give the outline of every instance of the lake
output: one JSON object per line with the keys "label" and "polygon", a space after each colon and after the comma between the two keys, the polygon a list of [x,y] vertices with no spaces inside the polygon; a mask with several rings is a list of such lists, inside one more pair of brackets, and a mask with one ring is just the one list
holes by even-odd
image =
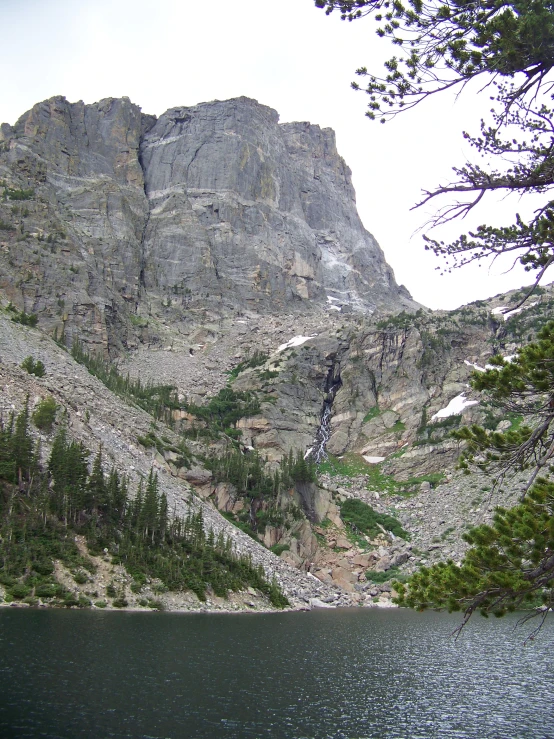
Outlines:
{"label": "lake", "polygon": [[301,613],[230,615],[141,613],[14,609],[0,609],[0,736],[4,739],[15,737],[75,738],[142,737],[151,739],[270,737],[280,739],[554,739],[554,619],[549,620],[535,641],[524,647],[524,637],[531,629],[530,624],[514,630],[515,616],[498,621],[474,617],[456,642],[450,635],[460,618],[443,614],[371,609],[324,610]]}

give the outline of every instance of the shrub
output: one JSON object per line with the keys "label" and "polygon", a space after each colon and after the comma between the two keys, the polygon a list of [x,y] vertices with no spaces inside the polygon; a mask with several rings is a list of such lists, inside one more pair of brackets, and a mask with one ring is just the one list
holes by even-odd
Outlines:
{"label": "shrub", "polygon": [[49,433],[51,430],[54,422],[57,409],[57,405],[52,396],[48,396],[48,397],[40,401],[32,415],[32,420],[36,427]]}
{"label": "shrub", "polygon": [[28,314],[24,311],[18,312],[12,305],[12,311],[14,314],[12,317],[12,321],[26,326],[35,327],[38,322],[38,316],[35,314]]}
{"label": "shrub", "polygon": [[33,563],[33,570],[40,575],[47,576],[54,572],[54,567],[53,563],[49,560],[40,560]]}
{"label": "shrub", "polygon": [[116,608],[124,608],[128,606],[128,601],[123,597],[125,596],[119,596],[112,601],[112,605]]}
{"label": "shrub", "polygon": [[270,551],[277,555],[278,556],[285,551],[289,551],[291,547],[287,544],[276,544],[271,547],[270,546]]}
{"label": "shrub", "polygon": [[382,533],[381,525],[386,530],[401,538],[408,539],[409,535],[402,527],[399,521],[391,515],[377,513],[373,508],[362,501],[357,499],[349,498],[341,505],[341,518],[346,522],[359,531],[374,537]]}
{"label": "shrub", "polygon": [[84,584],[89,581],[88,580],[87,576],[83,573],[82,572],[78,572],[73,575],[74,579],[77,584]]}
{"label": "shrub", "polygon": [[26,370],[30,374],[32,374],[38,377],[43,377],[46,371],[43,362],[40,360],[35,361],[32,356],[27,356],[24,360],[21,365],[22,368]]}
{"label": "shrub", "polygon": [[35,589],[35,596],[42,598],[49,598],[57,596],[57,589],[56,584],[52,583],[45,583],[38,585]]}
{"label": "shrub", "polygon": [[388,581],[394,578],[398,578],[398,568],[393,567],[386,571],[379,571],[367,570],[365,574],[367,579],[376,584],[380,584]]}
{"label": "shrub", "polygon": [[15,599],[22,599],[28,596],[31,592],[31,588],[27,585],[23,583],[16,583],[7,588],[8,593]]}
{"label": "shrub", "polygon": [[80,605],[79,601],[73,594],[69,593],[64,598],[62,602],[65,607],[69,608]]}

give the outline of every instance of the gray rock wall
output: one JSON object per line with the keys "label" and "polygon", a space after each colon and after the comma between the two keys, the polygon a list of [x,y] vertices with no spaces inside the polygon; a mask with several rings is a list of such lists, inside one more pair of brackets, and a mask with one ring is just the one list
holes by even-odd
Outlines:
{"label": "gray rock wall", "polygon": [[71,336],[76,333],[104,350],[135,346],[146,337],[137,327],[151,318],[147,340],[156,342],[161,324],[187,325],[196,320],[198,311],[250,310],[259,313],[329,309],[328,295],[337,307],[369,313],[378,308],[389,311],[414,305],[406,291],[398,287],[379,247],[358,218],[349,169],[336,150],[334,132],[308,123],[279,124],[277,112],[246,97],[169,110],[158,119],[145,115],[126,98],[103,100],[95,104],[71,103],[58,96],[36,105],[12,127],[4,123],[0,132],[0,179],[9,188],[34,191],[21,209],[7,197],[0,203],[2,276],[0,290],[21,309],[39,313],[44,328]]}

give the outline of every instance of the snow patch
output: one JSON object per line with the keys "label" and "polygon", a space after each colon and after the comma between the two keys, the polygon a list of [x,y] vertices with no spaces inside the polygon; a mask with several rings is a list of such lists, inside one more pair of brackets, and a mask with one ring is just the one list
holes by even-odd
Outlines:
{"label": "snow patch", "polygon": [[517,314],[538,304],[538,301],[527,304],[515,309],[511,310],[506,306],[499,306],[493,309],[491,312],[494,315],[502,315],[505,320]]}
{"label": "snow patch", "polygon": [[467,400],[465,393],[461,393],[450,401],[447,407],[440,410],[432,416],[431,420],[445,418],[455,415],[459,415],[464,409],[473,405],[478,404],[479,401],[471,400]]}
{"label": "snow patch", "polygon": [[278,353],[290,348],[302,345],[307,341],[314,338],[317,334],[313,336],[297,336],[292,338],[292,339],[278,347],[277,352]]}
{"label": "snow patch", "polygon": [[385,457],[375,456],[362,455],[364,460],[368,463],[371,464],[377,464],[385,460]]}
{"label": "snow patch", "polygon": [[484,370],[486,369],[482,367],[475,363],[473,363],[467,360],[464,360],[464,364],[471,367],[477,371],[482,372],[486,371]]}
{"label": "snow patch", "polygon": [[[464,364],[471,367],[477,371],[482,372],[487,370],[500,369],[498,366],[486,363],[484,368],[475,363],[473,363],[468,360],[464,360]],[[503,357],[504,360],[509,363],[513,361],[516,356],[515,354],[509,355]]]}
{"label": "snow patch", "polygon": [[308,458],[311,453],[313,449],[313,447],[309,447],[311,448],[308,448],[304,456],[304,460]]}

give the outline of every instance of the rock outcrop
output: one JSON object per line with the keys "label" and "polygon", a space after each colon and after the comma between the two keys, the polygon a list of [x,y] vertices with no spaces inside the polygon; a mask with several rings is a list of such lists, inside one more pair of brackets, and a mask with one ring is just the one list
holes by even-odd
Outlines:
{"label": "rock outcrop", "polygon": [[69,103],[61,96],[37,104],[12,127],[3,124],[0,135],[0,175],[7,193],[31,193],[20,203],[6,195],[0,214],[3,226],[2,287],[16,306],[39,315],[44,326],[70,337],[75,331],[88,343],[113,353],[141,342],[161,342],[165,324],[179,324],[186,334],[195,315],[249,310],[256,313],[307,312],[319,307],[367,312],[417,308],[405,289],[398,286],[375,239],[365,230],[357,213],[349,169],[337,152],[333,130],[306,123],[279,123],[277,112],[246,97],[169,110],[158,119],[142,113],[128,98],[102,100],[97,104]]}

